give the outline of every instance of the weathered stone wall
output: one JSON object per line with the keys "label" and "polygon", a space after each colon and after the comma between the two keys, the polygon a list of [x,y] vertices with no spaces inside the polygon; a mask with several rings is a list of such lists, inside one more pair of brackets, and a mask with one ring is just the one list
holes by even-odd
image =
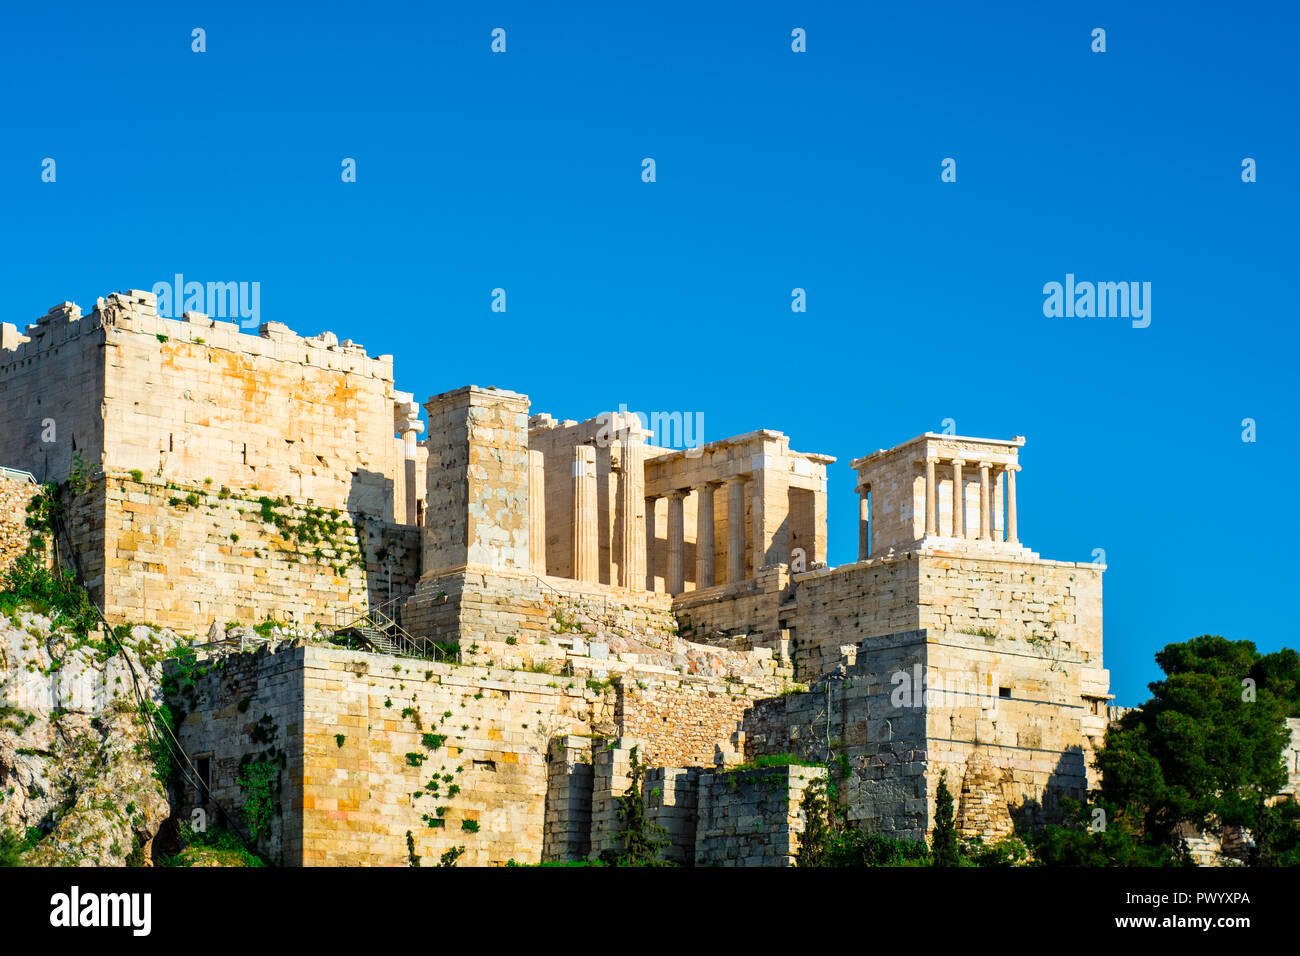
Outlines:
{"label": "weathered stone wall", "polygon": [[281,807],[271,820],[268,834],[259,841],[259,848],[274,860],[292,866],[302,861],[304,807],[301,786],[306,770],[303,739],[305,709],[304,663],[309,650],[287,644],[278,647],[268,644],[247,653],[198,660],[190,681],[181,678],[181,701],[186,713],[176,726],[177,738],[196,771],[203,764],[209,768],[209,788],[201,794],[193,769],[187,784],[179,793],[179,816],[188,821],[193,807],[203,807],[212,821],[221,822],[219,807],[236,818],[224,824],[248,833],[241,811],[247,799],[247,790],[238,783],[245,763],[268,763],[279,767],[272,792]]}
{"label": "weathered stone wall", "polygon": [[0,325],[0,398],[5,412],[0,417],[0,465],[30,471],[41,481],[60,481],[71,472],[75,455],[97,465],[104,453],[105,412],[101,402],[105,381],[105,334],[100,316],[82,317],[79,309],[70,303],[62,303],[22,334],[12,325]]}
{"label": "weathered stone wall", "polygon": [[425,406],[429,416],[427,475],[427,500],[422,567],[425,578],[433,578],[469,565],[495,569],[530,568],[529,546],[527,397],[511,392],[470,386],[432,397]]}
{"label": "weathered stone wall", "polygon": [[[1108,681],[1102,668],[1102,621],[1101,564],[1014,559],[933,551],[870,560],[795,576],[794,613],[786,616],[795,625],[790,645],[800,679],[814,679],[839,665],[840,647],[866,638],[918,628],[976,631],[1031,644],[1056,646],[1092,664],[1094,683]],[[1107,696],[1103,686],[1096,696]]]}
{"label": "weathered stone wall", "polygon": [[409,629],[419,636],[460,644],[464,652],[477,644],[476,659],[526,664],[539,660],[562,660],[575,638],[593,639],[598,630],[661,639],[677,631],[669,596],[553,577],[543,578],[525,569],[490,570],[477,568],[437,577],[424,577],[417,592],[406,602],[403,613]]}
{"label": "weathered stone wall", "polygon": [[703,771],[698,776],[698,814],[694,863],[701,866],[793,866],[806,823],[801,804],[808,787],[826,776],[827,771],[821,767],[779,766],[721,772]]}
{"label": "weathered stone wall", "polygon": [[239,755],[267,749],[253,736],[263,715],[272,714],[274,740],[284,731],[301,745],[301,764],[290,752],[284,786],[284,861],[291,865],[407,865],[406,833],[410,831],[425,865],[433,865],[444,850],[466,846],[465,865],[500,865],[510,859],[535,863],[541,860],[550,770],[545,753],[553,737],[587,732],[592,723],[609,722],[612,705],[606,696],[578,682],[528,672],[448,665],[316,646],[235,655],[200,679],[194,706],[182,726],[182,743],[191,755],[212,752],[213,794],[227,806],[239,806],[242,798],[235,780]]}
{"label": "weathered stone wall", "polygon": [[919,560],[915,554],[889,559],[878,559],[796,575],[795,608],[790,644],[796,675],[801,680],[814,680],[838,666],[841,659],[840,646],[859,643],[866,638],[909,631],[918,627]]}
{"label": "weathered stone wall", "polygon": [[[363,653],[310,648],[305,662],[304,801],[305,864],[406,865],[406,831],[410,831],[427,864],[453,846],[466,846],[465,865],[500,865],[510,860],[541,861],[549,771],[545,753],[554,736],[586,732],[606,704],[603,696],[580,683],[528,672],[426,663]],[[422,736],[427,733],[438,735],[433,747]]]}
{"label": "weathered stone wall", "polygon": [[679,864],[690,865],[694,863],[698,815],[698,782],[701,771],[695,767],[653,767],[648,770],[644,779],[644,788],[647,820],[651,826],[663,827],[662,838],[665,844],[660,854],[662,858]]}
{"label": "weathered stone wall", "polygon": [[[983,753],[992,769],[976,777],[969,799],[974,829],[1004,813],[1035,824],[1058,818],[1061,796],[1082,797],[1087,785],[1086,762],[1093,744],[1085,731],[1081,682],[1088,669],[1078,655],[1010,640],[949,632],[914,631],[868,639],[847,651],[838,674],[812,684],[808,691],[759,702],[744,718],[745,758],[787,753],[829,764],[844,758],[853,775],[843,785],[851,819],[896,836],[923,840],[932,824],[939,773],[947,771],[950,791],[959,798],[973,753]],[[983,794],[995,779],[997,793]]]}
{"label": "weathered stone wall", "polygon": [[709,767],[738,762],[743,743],[738,735],[745,714],[759,698],[771,695],[770,687],[757,687],[741,682],[665,679],[657,680],[635,679],[629,675],[619,680],[616,716],[621,732],[641,742],[641,761],[651,766],[672,767],[698,766]]}
{"label": "weathered stone wall", "polygon": [[562,862],[586,859],[591,851],[593,785],[593,738],[588,735],[562,735],[553,739],[550,746],[549,771],[546,796],[541,862]]}
{"label": "weathered stone wall", "polygon": [[193,485],[112,475],[99,477],[71,501],[69,524],[88,588],[111,621],[151,623],[189,634],[205,634],[213,622],[255,624],[269,618],[335,627],[344,616],[387,601],[411,592],[417,577],[418,529],[384,523],[377,518],[202,484]]}
{"label": "weathered stone wall", "polygon": [[41,489],[29,482],[0,477],[0,581],[15,560],[26,552],[32,532],[26,525],[28,505]]}
{"label": "weathered stone wall", "polygon": [[[0,424],[0,461],[58,481],[70,473],[74,454],[110,472],[139,472],[183,484],[211,479],[215,485],[291,497],[321,506],[362,510],[392,520],[398,465],[394,451],[394,390],[392,356],[369,357],[361,347],[327,334],[304,339],[279,323],[265,323],[258,335],[243,334],[235,323],[212,320],[192,313],[186,322],[157,316],[152,294],[136,291],[111,295],[94,314],[81,319],[76,307],[65,303],[30,330],[30,342],[5,333],[15,347],[0,352],[0,381],[5,384],[6,404],[23,412]],[[56,424],[56,441],[47,441],[45,419]]]}
{"label": "weathered stone wall", "polygon": [[776,640],[786,625],[780,607],[792,597],[789,569],[783,565],[761,571],[756,577],[731,585],[723,585],[686,593],[673,600],[673,612],[681,622],[683,635],[691,639],[706,643],[728,643],[741,635],[750,635],[749,639],[741,642],[748,644]]}

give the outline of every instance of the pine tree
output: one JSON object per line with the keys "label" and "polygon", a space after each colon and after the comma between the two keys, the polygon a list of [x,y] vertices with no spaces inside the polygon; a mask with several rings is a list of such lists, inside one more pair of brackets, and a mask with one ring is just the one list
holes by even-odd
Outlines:
{"label": "pine tree", "polygon": [[955,826],[953,797],[946,784],[946,770],[941,772],[936,798],[935,824],[932,839],[932,865],[937,866],[959,866],[960,862],[957,834]]}

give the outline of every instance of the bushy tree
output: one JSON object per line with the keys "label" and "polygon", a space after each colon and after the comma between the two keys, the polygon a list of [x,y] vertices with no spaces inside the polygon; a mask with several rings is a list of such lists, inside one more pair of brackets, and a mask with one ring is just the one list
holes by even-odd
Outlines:
{"label": "bushy tree", "polygon": [[1049,827],[1033,839],[1039,861],[1067,865],[1158,865],[1188,861],[1181,831],[1220,832],[1226,824],[1248,828],[1257,838],[1251,861],[1263,865],[1281,865],[1293,859],[1297,842],[1297,811],[1273,804],[1287,777],[1280,757],[1289,737],[1284,718],[1300,714],[1300,655],[1289,649],[1261,656],[1252,643],[1207,634],[1186,642],[1167,645],[1155,658],[1166,676],[1149,685],[1153,697],[1111,726],[1096,757],[1102,781],[1091,808],[1104,810],[1105,828],[1097,829],[1082,809],[1062,827]]}

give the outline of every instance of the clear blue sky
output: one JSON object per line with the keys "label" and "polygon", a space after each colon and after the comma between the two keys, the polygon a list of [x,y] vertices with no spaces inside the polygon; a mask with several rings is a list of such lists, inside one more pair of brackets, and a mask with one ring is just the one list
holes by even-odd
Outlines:
{"label": "clear blue sky", "polygon": [[[467,382],[528,392],[535,410],[581,419],[610,408],[704,412],[706,440],[767,426],[787,432],[795,449],[838,455],[830,477],[831,562],[853,561],[857,545],[851,458],[956,420],[959,434],[1028,438],[1019,488],[1021,539],[1048,559],[1086,560],[1105,548],[1106,660],[1121,704],[1142,701],[1158,647],[1205,632],[1294,647],[1295,504],[1300,491],[1296,428],[1297,25],[1296,6],[1097,3],[514,3],[183,4],[10,5],[0,68],[0,256],[7,321],[25,324],[66,298],[90,308],[96,296],[172,277],[261,282],[261,315],[310,335],[327,328],[397,358],[399,386],[423,397]],[[1082,279],[1152,282],[1152,324],[1044,317],[1042,286],[1070,272]],[[489,52],[492,28],[507,29],[507,54]],[[492,288],[507,289],[508,313],[489,311]],[[808,313],[791,314],[792,288],[807,289]],[[1242,158],[1258,160],[1258,183],[1241,183]],[[942,158],[957,159],[958,182],[940,183]],[[341,183],[342,158],[357,159],[358,183]],[[790,52],[792,28],[807,30],[808,53]],[[1090,52],[1092,28],[1107,29],[1107,53]],[[207,53],[191,53],[191,28],[207,30]],[[642,158],[657,160],[657,183],[641,182]],[[1242,418],[1257,420],[1258,441],[1242,443]],[[57,182],[41,183],[43,158],[57,160]]]}

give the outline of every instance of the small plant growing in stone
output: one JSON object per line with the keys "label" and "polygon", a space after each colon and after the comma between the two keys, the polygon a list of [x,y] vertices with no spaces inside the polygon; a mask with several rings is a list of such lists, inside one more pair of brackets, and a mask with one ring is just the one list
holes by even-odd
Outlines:
{"label": "small plant growing in stone", "polygon": [[342,748],[346,740],[346,736],[343,734],[336,734],[335,737],[336,744],[338,748]]}
{"label": "small plant growing in stone", "polygon": [[478,821],[466,819],[467,820],[462,820],[461,826],[462,830],[473,833],[479,832],[480,828]]}
{"label": "small plant growing in stone", "polygon": [[440,857],[439,867],[452,867],[456,866],[457,861],[466,851],[465,846],[455,846],[442,853]]}

